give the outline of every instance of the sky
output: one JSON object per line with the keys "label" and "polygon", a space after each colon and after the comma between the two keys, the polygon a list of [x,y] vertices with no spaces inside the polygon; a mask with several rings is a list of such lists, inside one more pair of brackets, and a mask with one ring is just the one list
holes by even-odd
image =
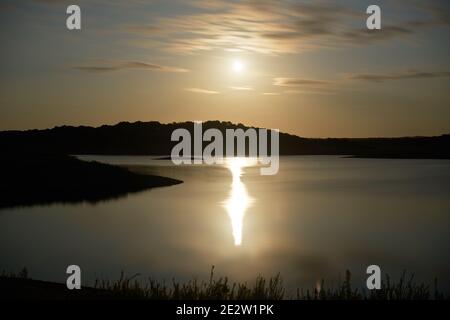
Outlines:
{"label": "sky", "polygon": [[[157,121],[164,122],[220,120],[261,127],[271,128],[306,137],[364,137],[438,135],[450,132],[450,3],[446,1],[391,0],[387,1],[291,1],[269,0],[256,1],[154,0],[88,0],[1,0],[0,8],[0,130],[42,129],[62,125],[85,125],[96,126],[124,121]],[[67,30],[66,25],[66,7],[75,3],[81,7],[82,30]],[[366,30],[366,7],[374,3],[381,7],[381,30]]]}

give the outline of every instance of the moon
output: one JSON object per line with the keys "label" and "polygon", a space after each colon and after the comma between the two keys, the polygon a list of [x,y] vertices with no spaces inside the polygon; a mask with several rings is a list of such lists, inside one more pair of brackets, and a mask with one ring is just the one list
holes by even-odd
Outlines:
{"label": "moon", "polygon": [[234,72],[238,73],[242,73],[245,68],[245,67],[244,63],[240,60],[234,60],[232,64],[232,68]]}

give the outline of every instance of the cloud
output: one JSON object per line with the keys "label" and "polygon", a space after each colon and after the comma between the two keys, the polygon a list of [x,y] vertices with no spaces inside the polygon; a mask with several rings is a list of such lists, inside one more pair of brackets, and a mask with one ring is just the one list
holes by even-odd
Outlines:
{"label": "cloud", "polygon": [[115,71],[122,69],[123,68],[118,67],[110,66],[112,67],[102,66],[74,66],[73,69],[76,69],[82,71],[94,73],[99,73]]}
{"label": "cloud", "polygon": [[272,83],[276,86],[297,87],[305,87],[318,86],[322,86],[331,84],[331,83],[327,81],[317,80],[298,78],[278,77],[279,78],[274,78],[274,83]]}
{"label": "cloud", "polygon": [[208,90],[199,88],[187,88],[184,90],[195,93],[208,94],[219,94],[219,92],[217,91]]}
{"label": "cloud", "polygon": [[280,93],[272,92],[263,92],[262,95],[266,95],[273,96],[280,95]]}
{"label": "cloud", "polygon": [[[344,16],[344,10],[338,10],[334,4],[329,6],[300,4],[294,5],[287,2],[277,1],[260,1],[230,2],[214,1],[214,6],[210,5],[203,9],[201,13],[195,13],[157,19],[157,24],[160,29],[158,39],[170,50],[180,52],[189,52],[205,50],[221,49],[239,51],[249,51],[265,53],[276,53],[295,52],[310,46],[307,39],[320,35],[332,33],[333,27],[330,23],[336,21],[332,17],[335,11]],[[197,0],[194,5],[198,4]]]}
{"label": "cloud", "polygon": [[446,77],[450,77],[450,72],[448,71],[429,72],[417,71],[409,71],[407,72],[386,73],[382,74],[380,73],[376,74],[372,73],[358,74],[351,74],[347,75],[347,79],[357,80],[361,80],[380,83],[386,81],[392,80],[411,79],[424,79]]}
{"label": "cloud", "polygon": [[127,31],[149,38],[159,43],[166,49],[180,53],[188,53],[203,50],[212,50],[219,49],[235,51],[248,51],[270,54],[293,53],[320,48],[331,47],[368,45],[374,42],[413,36],[425,28],[450,25],[448,12],[435,4],[419,5],[412,5],[408,2],[399,2],[391,8],[390,15],[383,18],[382,30],[367,30],[365,26],[366,14],[363,6],[349,5],[339,5],[331,1],[300,2],[288,1],[241,1],[237,2],[217,0],[215,1],[191,0],[186,3],[194,8],[189,13],[157,18],[149,25],[127,27]]}
{"label": "cloud", "polygon": [[178,73],[183,72],[187,72],[190,70],[186,69],[173,67],[154,64],[145,62],[137,61],[101,61],[97,64],[85,65],[74,66],[71,68],[86,72],[95,73],[101,73],[117,71],[127,69],[139,69],[152,71],[169,72],[173,72]]}
{"label": "cloud", "polygon": [[438,3],[430,1],[425,2],[413,2],[412,5],[416,7],[418,10],[431,16],[433,19],[429,20],[428,23],[434,25],[439,25],[450,26],[450,14],[448,2],[446,7],[442,1],[442,3]]}
{"label": "cloud", "polygon": [[338,92],[337,91],[332,89],[312,88],[305,88],[307,89],[295,90],[285,90],[284,93],[293,95],[297,94],[306,95],[304,94],[315,95],[324,95],[335,94]]}
{"label": "cloud", "polygon": [[152,34],[156,34],[162,30],[157,26],[153,25],[148,24],[150,25],[131,25],[124,27],[125,31],[129,31],[133,33],[140,33],[146,35]]}
{"label": "cloud", "polygon": [[230,88],[234,90],[243,91],[253,91],[254,89],[250,87],[238,86],[231,86]]}
{"label": "cloud", "polygon": [[101,5],[118,6],[126,8],[135,7],[140,7],[145,4],[146,0],[130,0],[126,1],[120,0],[98,0],[94,1],[90,0],[80,0],[76,1],[70,0],[27,0],[38,4],[55,5],[67,6],[71,4],[76,4],[83,8],[84,7],[89,4],[97,5]]}
{"label": "cloud", "polygon": [[415,33],[414,28],[411,27],[410,23],[406,23],[408,24],[390,25],[382,26],[382,30],[355,29],[354,30],[344,31],[340,36],[342,41],[350,43],[355,43],[360,45],[365,44],[369,44],[378,41],[387,40],[392,38],[409,36]]}
{"label": "cloud", "polygon": [[61,4],[63,5],[70,2],[70,1],[66,0],[68,1],[56,0],[33,0],[34,2],[48,4]]}
{"label": "cloud", "polygon": [[338,84],[334,82],[322,80],[301,78],[295,77],[278,77],[273,79],[273,85],[275,86],[284,87],[288,88],[283,93],[290,94],[314,94],[319,95],[328,94],[332,94],[336,93],[336,89]]}

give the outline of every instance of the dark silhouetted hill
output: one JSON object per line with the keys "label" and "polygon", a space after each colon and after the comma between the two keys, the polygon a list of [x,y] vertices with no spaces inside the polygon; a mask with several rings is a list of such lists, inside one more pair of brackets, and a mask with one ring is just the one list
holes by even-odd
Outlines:
{"label": "dark silhouetted hill", "polygon": [[[120,154],[135,155],[169,155],[173,146],[178,142],[171,142],[171,133],[177,128],[184,128],[193,133],[193,122],[162,124],[158,122],[122,122],[115,125],[105,125],[97,127],[78,126],[80,127],[66,126],[56,127],[52,129],[20,131],[6,131],[0,132],[0,150],[5,154],[11,153],[54,154],[103,154],[116,155]],[[280,155],[350,155],[358,157],[391,158],[435,158],[450,159],[450,134],[432,137],[376,138],[304,138],[280,132]],[[203,129],[216,128],[224,133],[226,129],[249,128],[241,124],[236,125],[230,122],[208,121],[203,123]]]}

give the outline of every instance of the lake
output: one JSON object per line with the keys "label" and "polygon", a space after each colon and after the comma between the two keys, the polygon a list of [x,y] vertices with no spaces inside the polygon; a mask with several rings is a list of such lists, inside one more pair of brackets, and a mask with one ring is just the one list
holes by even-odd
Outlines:
{"label": "lake", "polygon": [[376,264],[397,280],[404,269],[415,274],[418,281],[432,282],[436,276],[441,289],[450,290],[450,160],[416,160],[360,159],[331,156],[303,156],[281,157],[279,173],[273,176],[261,176],[258,167],[250,162],[228,162],[221,166],[194,165],[174,166],[171,161],[142,156],[80,156],[80,158],[127,166],[133,171],[155,174],[183,180],[184,184],[154,189],[95,204],[82,203],[73,205],[59,204],[0,210],[0,270],[17,272],[26,266],[31,277],[38,279],[65,282],[65,269],[70,263],[81,266],[83,283],[92,284],[95,278],[117,280],[122,269],[130,276],[140,272],[142,281],[149,278],[172,280],[208,279],[212,264],[217,276],[227,276],[233,281],[251,281],[259,274],[270,276],[280,272],[287,288],[305,287],[312,288],[322,277],[330,285],[343,278],[346,269],[351,270],[355,287],[364,287],[367,265]]}

